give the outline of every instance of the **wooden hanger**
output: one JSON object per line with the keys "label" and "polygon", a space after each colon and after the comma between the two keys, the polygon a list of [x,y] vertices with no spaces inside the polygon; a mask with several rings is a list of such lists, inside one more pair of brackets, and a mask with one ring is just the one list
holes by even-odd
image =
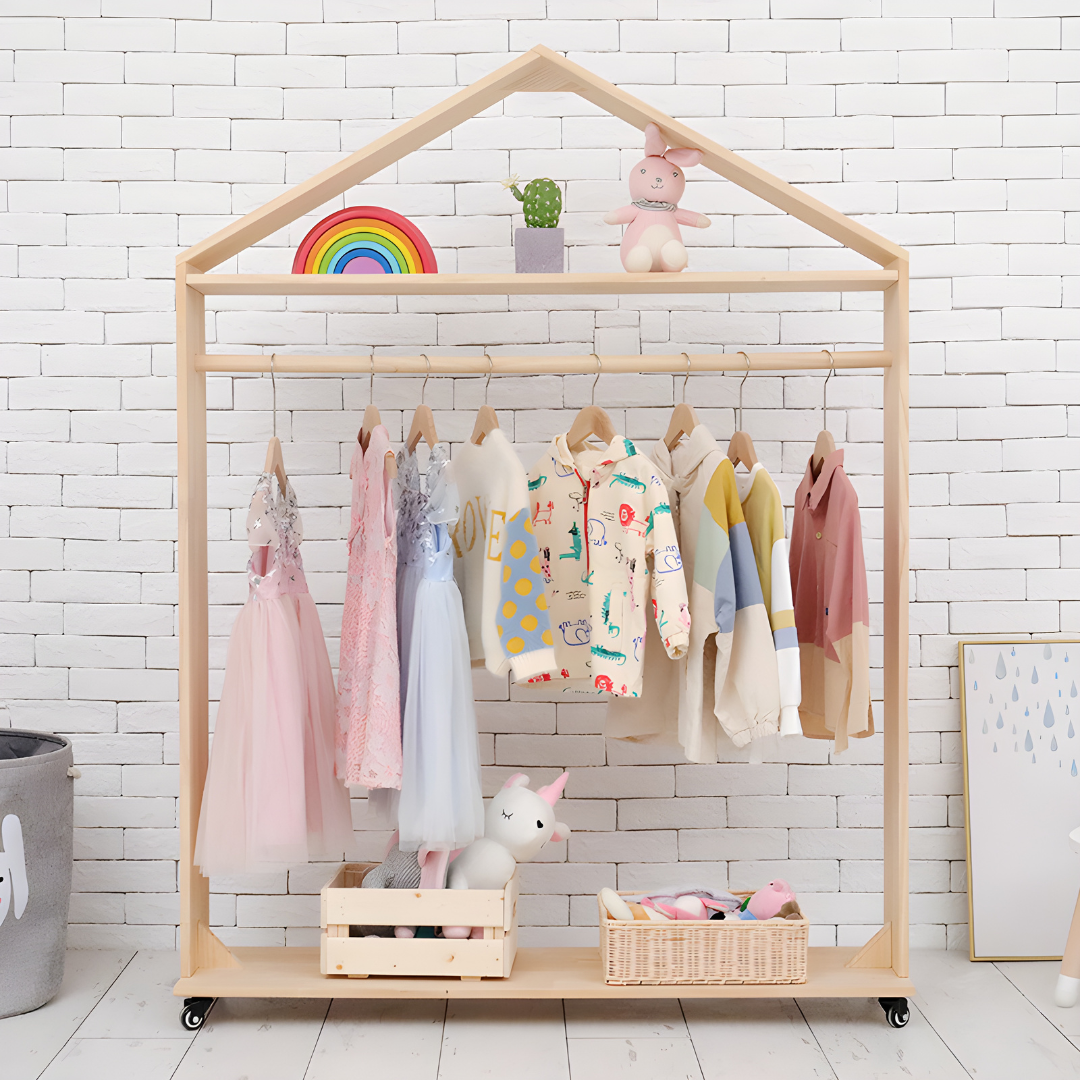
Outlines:
{"label": "wooden hanger", "polygon": [[832,433],[827,430],[827,400],[827,386],[835,368],[835,361],[832,353],[827,350],[822,350],[828,352],[830,359],[830,369],[823,386],[823,428],[817,437],[811,458],[811,474],[816,479],[820,473],[825,459],[837,449]]}
{"label": "wooden hanger", "polygon": [[608,445],[615,439],[617,433],[609,416],[603,408],[595,405],[595,387],[603,367],[599,358],[594,354],[597,364],[597,373],[592,386],[591,404],[580,411],[574,421],[566,437],[567,446],[572,449],[584,442],[590,435],[594,435]]}
{"label": "wooden hanger", "polygon": [[422,401],[415,411],[406,445],[409,453],[414,453],[422,437],[432,450],[438,441],[432,411],[424,402],[427,382],[430,377],[430,361],[424,354],[427,370],[422,390]]}
{"label": "wooden hanger", "polygon": [[487,404],[488,392],[493,366],[490,356],[485,353],[489,364],[489,369],[485,385],[485,397],[484,404],[480,407],[470,439],[473,444],[481,445],[485,437],[500,426],[495,410]]}
{"label": "wooden hanger", "polygon": [[693,407],[684,402],[675,406],[664,441],[669,451],[673,450],[684,434],[688,435],[698,426],[699,422]]}
{"label": "wooden hanger", "polygon": [[288,480],[284,465],[280,440],[275,435],[269,441],[263,473],[268,474],[273,473],[277,478],[282,494],[287,490]]}
{"label": "wooden hanger", "polygon": [[280,490],[283,496],[287,489],[288,480],[284,465],[281,444],[276,434],[276,381],[274,369],[275,354],[271,353],[270,369],[272,386],[272,402],[273,434],[268,444],[268,448],[263,470],[263,474],[274,474],[277,478]]}
{"label": "wooden hanger", "polygon": [[[360,431],[358,433],[357,440],[363,451],[367,451],[371,434],[375,427],[381,424],[381,416],[379,410],[373,403],[374,354],[371,355],[371,374],[369,384],[369,404],[365,410]],[[385,456],[384,466],[386,475],[390,478],[395,478],[397,474],[396,459],[392,451],[388,450]],[[352,474],[350,470],[350,479],[352,479]]]}
{"label": "wooden hanger", "polygon": [[686,387],[690,372],[690,360],[687,354],[683,353],[687,363],[687,370],[684,378],[682,402],[675,406],[664,438],[664,442],[669,451],[673,450],[683,435],[688,435],[697,427],[699,422],[694,408],[685,402]]}
{"label": "wooden hanger", "polygon": [[727,452],[727,456],[734,466],[741,463],[750,471],[758,462],[753,442],[748,433],[742,429],[743,405],[743,386],[750,371],[750,361],[748,355],[744,352],[739,352],[746,358],[746,370],[740,383],[737,429],[731,438]]}

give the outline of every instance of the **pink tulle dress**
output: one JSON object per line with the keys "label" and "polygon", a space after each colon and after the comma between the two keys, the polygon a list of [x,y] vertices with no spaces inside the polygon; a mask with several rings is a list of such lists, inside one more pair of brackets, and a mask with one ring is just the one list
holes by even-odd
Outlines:
{"label": "pink tulle dress", "polygon": [[367,787],[371,799],[374,789],[401,789],[402,749],[396,604],[397,534],[391,487],[385,471],[385,455],[391,451],[386,427],[379,425],[372,430],[366,452],[357,441],[351,464],[352,488],[348,574],[344,604],[338,682],[338,710],[337,775],[347,784]]}
{"label": "pink tulle dress", "polygon": [[195,862],[206,876],[273,871],[320,858],[340,858],[353,841],[348,792],[334,774],[336,692],[321,625],[305,580],[299,550],[303,530],[291,484],[282,493],[271,475],[263,474],[256,485],[247,520],[248,540],[253,552],[248,564],[249,596],[233,627],[204,792],[195,849]]}

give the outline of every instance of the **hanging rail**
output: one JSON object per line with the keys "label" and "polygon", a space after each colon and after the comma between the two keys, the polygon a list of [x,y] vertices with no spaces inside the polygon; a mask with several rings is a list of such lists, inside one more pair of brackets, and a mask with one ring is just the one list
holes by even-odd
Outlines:
{"label": "hanging rail", "polygon": [[[830,352],[823,351],[646,355],[620,355],[597,357],[593,353],[573,356],[492,356],[490,362],[485,355],[415,356],[375,355],[374,368],[375,373],[458,374],[596,374],[598,358],[603,374],[670,373],[675,374],[732,371],[788,371],[823,369],[885,369],[892,365],[892,353],[885,350]],[[274,354],[272,359],[276,373],[369,373],[372,369],[371,354],[338,356]],[[271,354],[196,354],[194,370],[205,372],[268,372],[271,368]]]}

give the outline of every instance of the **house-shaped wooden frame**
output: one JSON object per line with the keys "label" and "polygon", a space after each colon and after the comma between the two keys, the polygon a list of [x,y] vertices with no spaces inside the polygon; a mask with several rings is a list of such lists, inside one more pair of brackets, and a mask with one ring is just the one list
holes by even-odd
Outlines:
{"label": "house-shaped wooden frame", "polygon": [[[604,372],[657,372],[881,368],[884,378],[884,925],[863,948],[811,948],[808,982],[798,988],[798,996],[904,998],[913,991],[908,975],[908,259],[905,250],[545,47],[537,47],[191,248],[176,260],[179,469],[181,953],[182,976],[174,992],[187,997],[250,996],[325,997],[686,997],[791,996],[791,988],[772,985],[726,985],[609,987],[603,983],[596,949],[522,949],[510,979],[478,981],[378,978],[353,980],[320,976],[318,948],[226,948],[210,931],[209,884],[193,864],[193,853],[208,752],[208,644],[206,448],[206,371],[269,371],[272,356],[207,354],[204,327],[205,295],[619,294],[882,291],[884,298],[882,349],[870,351],[725,353],[601,357]],[[580,274],[254,275],[209,273],[214,267],[515,92],[573,92],[639,129],[656,122],[669,145],[700,148],[704,166],[879,264],[869,270],[655,274],[598,273]],[[464,373],[509,372],[590,373],[597,370],[597,358],[572,356],[481,357],[367,356],[273,356],[277,372],[363,372]]]}

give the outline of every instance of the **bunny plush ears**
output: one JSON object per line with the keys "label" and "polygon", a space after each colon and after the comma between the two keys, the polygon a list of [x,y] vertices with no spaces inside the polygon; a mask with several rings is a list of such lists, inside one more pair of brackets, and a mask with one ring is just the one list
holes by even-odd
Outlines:
{"label": "bunny plush ears", "polygon": [[662,157],[673,164],[680,167],[685,168],[698,164],[702,159],[701,150],[686,148],[667,149],[667,145],[657,125],[649,122],[645,130],[645,154],[649,157]]}

